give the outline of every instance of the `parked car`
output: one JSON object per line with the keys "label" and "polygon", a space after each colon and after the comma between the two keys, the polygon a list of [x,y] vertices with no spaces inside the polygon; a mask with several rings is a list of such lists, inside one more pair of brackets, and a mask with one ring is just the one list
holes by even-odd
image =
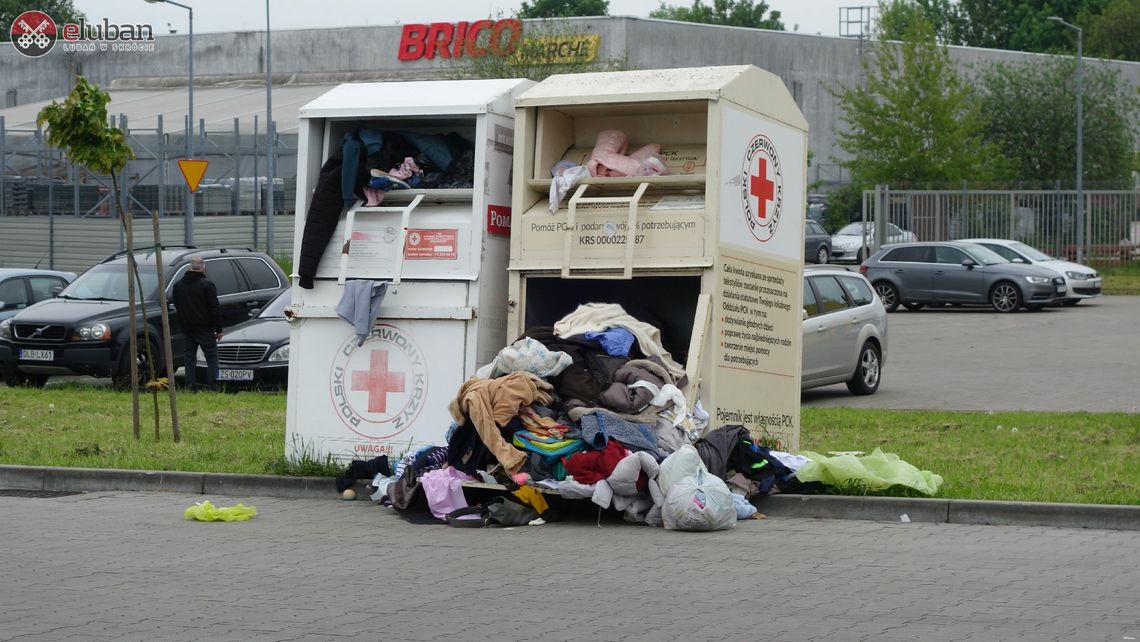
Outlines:
{"label": "parked car", "polygon": [[[290,332],[284,310],[291,302],[291,290],[286,290],[281,293],[251,319],[228,330],[218,344],[219,366],[219,384],[227,388],[285,388],[288,380]],[[206,381],[207,366],[202,352],[199,348],[197,359],[197,381]]]}
{"label": "parked car", "polygon": [[[865,228],[862,220],[847,224],[832,236],[832,262],[841,263],[861,263],[866,259],[875,243],[875,225],[874,221],[868,221]],[[883,245],[918,241],[916,235],[912,232],[904,230],[893,224],[887,223],[887,238]]]}
{"label": "parked car", "polygon": [[[87,375],[112,378],[120,386],[129,384],[132,365],[129,358],[127,253],[121,251],[83,273],[54,298],[34,304],[0,323],[0,372],[8,385],[43,386],[52,375]],[[208,277],[217,286],[223,327],[229,327],[248,320],[250,308],[261,308],[288,286],[287,276],[271,258],[262,252],[246,249],[220,249],[204,250],[181,246],[163,249],[164,275],[168,297],[173,283],[181,278],[194,254],[205,258]],[[150,326],[151,350],[157,365],[165,362],[160,352],[161,320],[154,254],[148,249],[135,250],[141,284],[141,298],[146,304],[145,322]],[[182,337],[178,330],[176,310],[170,311],[174,364],[182,363]],[[141,343],[135,366],[142,373],[147,373],[146,350]],[[143,320],[139,314],[139,338],[143,336]]]}
{"label": "parked car", "polygon": [[1067,290],[1064,279],[1051,270],[1043,267],[1013,263],[981,245],[959,241],[910,243],[883,247],[863,263],[860,270],[873,285],[887,311],[894,311],[901,304],[914,311],[928,304],[989,304],[998,312],[1013,312],[1023,307],[1038,309],[1066,296]]}
{"label": "parked car", "polygon": [[76,278],[76,273],[50,270],[11,268],[0,268],[0,321],[11,317],[33,304],[51,298],[64,287]]}
{"label": "parked car", "polygon": [[887,315],[882,303],[874,293],[871,285],[863,276],[840,267],[811,267],[805,270],[803,298],[801,389],[805,389],[844,382],[852,393],[858,395],[872,394],[878,389],[887,352]]}
{"label": "parked car", "polygon": [[1075,305],[1084,299],[1100,296],[1102,287],[1101,277],[1094,268],[1052,257],[1023,243],[1011,240],[982,238],[984,239],[961,239],[964,241],[977,243],[991,250],[1012,262],[1030,265],[1036,265],[1050,269],[1065,279],[1068,290],[1067,297],[1059,301],[1062,305],[1070,306]]}
{"label": "parked car", "polygon": [[831,239],[820,223],[810,219],[805,221],[805,263],[812,262],[819,264],[828,264],[831,253]]}

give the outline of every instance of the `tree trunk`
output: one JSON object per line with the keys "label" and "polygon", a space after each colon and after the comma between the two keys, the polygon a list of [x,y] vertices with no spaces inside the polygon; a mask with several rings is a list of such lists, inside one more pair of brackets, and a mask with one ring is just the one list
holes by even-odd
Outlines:
{"label": "tree trunk", "polygon": [[128,334],[129,343],[128,362],[130,370],[130,375],[132,399],[132,417],[133,433],[137,441],[140,437],[140,417],[137,360],[137,317],[135,309],[136,295],[134,277],[137,273],[133,248],[133,232],[132,221],[122,210],[117,175],[112,170],[111,177],[113,185],[113,195],[114,205],[124,229],[127,247],[128,277]]}
{"label": "tree trunk", "polygon": [[[177,409],[171,334],[169,315],[169,308],[166,293],[166,284],[164,280],[164,264],[162,260],[160,232],[160,223],[156,213],[152,212],[151,216],[155,249],[155,257],[157,268],[159,300],[163,337],[163,346],[162,351],[165,358],[165,366],[168,383],[168,389],[173,438],[175,443],[180,443],[180,428]],[[195,367],[194,363],[184,364],[185,368]]]}

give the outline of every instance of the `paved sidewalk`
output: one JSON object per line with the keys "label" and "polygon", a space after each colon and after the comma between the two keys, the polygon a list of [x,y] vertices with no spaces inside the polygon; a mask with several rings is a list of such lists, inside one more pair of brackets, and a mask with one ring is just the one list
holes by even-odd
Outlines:
{"label": "paved sidewalk", "polygon": [[413,525],[366,501],[207,496],[221,506],[242,502],[256,506],[260,514],[250,522],[205,524],[183,520],[182,511],[204,495],[159,492],[99,492],[51,499],[0,497],[0,640],[486,640],[886,640],[1124,640],[1140,637],[1140,534],[1130,531],[772,518],[741,523],[735,530],[711,534],[677,533],[606,520],[600,529],[593,519],[522,528],[473,530]]}

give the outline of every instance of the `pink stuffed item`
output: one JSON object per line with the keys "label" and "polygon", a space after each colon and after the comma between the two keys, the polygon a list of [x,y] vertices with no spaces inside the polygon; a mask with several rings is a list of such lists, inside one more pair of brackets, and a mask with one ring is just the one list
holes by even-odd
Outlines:
{"label": "pink stuffed item", "polygon": [[604,130],[599,133],[587,167],[591,175],[597,177],[648,176],[664,174],[668,171],[658,157],[660,146],[655,144],[646,145],[630,155],[625,155],[628,145],[628,139],[623,132],[616,130]]}

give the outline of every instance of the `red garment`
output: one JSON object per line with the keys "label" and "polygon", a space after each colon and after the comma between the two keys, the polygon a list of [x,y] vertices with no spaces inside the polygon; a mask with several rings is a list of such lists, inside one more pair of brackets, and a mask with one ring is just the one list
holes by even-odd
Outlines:
{"label": "red garment", "polygon": [[611,439],[603,450],[590,450],[582,451],[562,460],[568,475],[573,476],[574,481],[583,484],[592,484],[610,477],[617,464],[630,453],[615,440]]}

